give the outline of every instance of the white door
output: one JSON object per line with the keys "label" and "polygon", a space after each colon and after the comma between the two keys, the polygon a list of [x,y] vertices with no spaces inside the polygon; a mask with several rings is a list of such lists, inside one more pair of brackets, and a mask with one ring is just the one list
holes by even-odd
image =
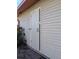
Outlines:
{"label": "white door", "polygon": [[31,22],[30,34],[31,46],[33,48],[37,50],[39,50],[39,46],[40,48],[39,43],[40,43],[39,40],[39,8],[36,9],[31,12],[31,20],[30,24]]}

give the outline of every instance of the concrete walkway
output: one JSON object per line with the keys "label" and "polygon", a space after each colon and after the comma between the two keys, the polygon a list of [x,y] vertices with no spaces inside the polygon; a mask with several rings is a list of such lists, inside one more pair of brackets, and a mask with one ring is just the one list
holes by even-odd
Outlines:
{"label": "concrete walkway", "polygon": [[48,59],[44,57],[35,52],[30,48],[28,47],[30,46],[21,46],[17,48],[17,59]]}

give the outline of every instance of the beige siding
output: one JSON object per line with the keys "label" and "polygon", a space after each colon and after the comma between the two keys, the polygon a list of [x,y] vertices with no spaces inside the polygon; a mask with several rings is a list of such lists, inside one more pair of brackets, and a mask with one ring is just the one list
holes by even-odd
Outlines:
{"label": "beige siding", "polygon": [[30,16],[30,12],[34,9],[40,7],[40,38],[41,42],[40,40],[41,45],[40,49],[41,48],[40,52],[41,52],[49,57],[51,58],[49,59],[61,59],[61,1],[59,0],[40,0],[40,1],[30,8],[20,15],[19,17],[21,21],[21,27],[22,25],[25,29],[27,35],[28,45],[30,41],[29,38],[29,31],[28,30],[30,21],[29,23],[30,19],[31,21],[29,14]]}

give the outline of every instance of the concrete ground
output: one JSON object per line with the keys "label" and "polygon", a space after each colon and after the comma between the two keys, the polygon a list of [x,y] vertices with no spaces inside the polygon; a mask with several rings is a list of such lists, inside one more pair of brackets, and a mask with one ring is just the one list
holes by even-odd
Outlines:
{"label": "concrete ground", "polygon": [[30,46],[25,46],[27,45],[23,46],[19,46],[17,49],[17,59],[48,59],[44,57],[35,52],[30,48],[28,47]]}

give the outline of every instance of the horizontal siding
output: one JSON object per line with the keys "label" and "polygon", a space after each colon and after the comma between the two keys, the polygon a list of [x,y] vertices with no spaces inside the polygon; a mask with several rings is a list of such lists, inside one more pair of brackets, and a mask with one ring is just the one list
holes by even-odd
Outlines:
{"label": "horizontal siding", "polygon": [[61,59],[61,3],[60,2],[62,1],[58,0],[49,0],[46,5],[45,3],[40,11],[40,30],[41,34],[40,32],[41,36],[41,52],[45,54],[51,58],[52,59]]}

